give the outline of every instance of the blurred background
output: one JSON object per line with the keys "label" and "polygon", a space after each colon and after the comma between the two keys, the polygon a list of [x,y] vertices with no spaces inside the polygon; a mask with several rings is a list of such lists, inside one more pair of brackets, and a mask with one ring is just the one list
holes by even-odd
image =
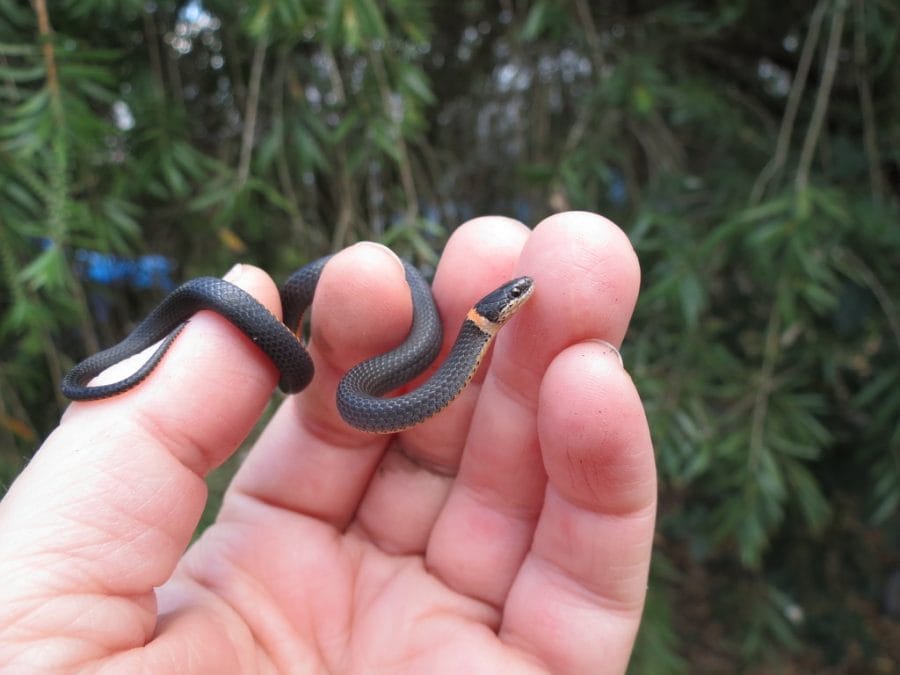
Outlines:
{"label": "blurred background", "polygon": [[[900,28],[897,0],[634,2],[603,0],[261,0],[240,3],[217,0],[0,0],[0,493],[6,488],[61,415],[60,377],[75,361],[122,338],[176,283],[200,274],[222,274],[237,260],[261,265],[279,280],[304,262],[364,238],[382,241],[429,273],[453,227],[478,214],[505,214],[532,226],[554,211],[583,208],[606,215],[627,231],[641,259],[644,288],[623,352],[650,416],[660,476],[661,505],[648,604],[631,669],[633,673],[900,673]],[[241,454],[212,476],[209,520]]]}

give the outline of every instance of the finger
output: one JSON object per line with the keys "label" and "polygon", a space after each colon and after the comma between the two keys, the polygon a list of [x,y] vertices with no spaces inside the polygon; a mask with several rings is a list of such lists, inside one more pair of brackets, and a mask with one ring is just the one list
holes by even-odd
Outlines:
{"label": "finger", "polygon": [[[309,350],[315,364],[315,376],[307,389],[284,402],[261,435],[236,476],[231,488],[236,495],[249,496],[274,506],[324,520],[340,530],[345,529],[391,437],[364,433],[350,427],[339,417],[335,402],[337,383],[351,367],[371,356],[385,352],[401,343],[409,331],[412,313],[411,297],[402,264],[392,252],[380,245],[364,243],[349,248],[336,255],[324,268],[316,291],[312,308],[312,335]],[[230,491],[226,496],[220,518],[229,518]]]}
{"label": "finger", "polygon": [[622,338],[633,309],[639,284],[639,272],[635,255],[625,235],[608,220],[588,213],[567,213],[551,217],[539,224],[523,249],[517,272],[531,275],[535,281],[535,296],[498,336],[491,368],[480,393],[457,479],[428,543],[427,560],[430,569],[454,589],[500,607],[529,547],[543,501],[546,478],[536,427],[539,386],[552,359],[569,345],[588,339],[603,339],[617,344]]}
{"label": "finger", "polygon": [[[489,359],[485,360],[473,381],[450,406],[419,426],[401,434],[392,444],[371,480],[354,522],[374,542],[386,551],[408,554],[423,552],[430,532],[456,473],[471,418]],[[446,356],[456,339],[460,326],[468,311],[481,297],[512,277],[516,262],[530,231],[523,225],[507,218],[487,217],[473,220],[457,228],[445,247],[436,275],[433,290],[443,322],[444,330],[443,348],[434,365],[417,383],[430,375]]]}
{"label": "finger", "polygon": [[638,627],[645,598],[655,518],[656,480],[651,440],[640,398],[612,348],[592,341],[568,347],[554,360],[543,381],[540,392],[538,428],[543,460],[549,479],[543,507],[532,544],[506,601],[500,634],[503,639],[531,653],[555,673],[624,672]]}
{"label": "finger", "polygon": [[[194,532],[206,499],[205,473],[226,459],[249,432],[268,400],[277,378],[277,370],[251,341],[218,315],[202,311],[192,318],[150,377],[135,389],[110,399],[71,404],[61,423],[10,489],[0,508],[0,558],[16,583],[0,583],[0,606],[19,608],[21,630],[70,637],[76,645],[80,636],[106,635],[111,644],[82,644],[89,651],[142,645],[152,633],[156,613],[153,589],[168,578]],[[278,294],[272,282],[261,271],[242,266],[229,278],[278,312]],[[92,611],[84,611],[79,599],[89,600]],[[97,603],[97,596],[111,597],[107,603]]]}

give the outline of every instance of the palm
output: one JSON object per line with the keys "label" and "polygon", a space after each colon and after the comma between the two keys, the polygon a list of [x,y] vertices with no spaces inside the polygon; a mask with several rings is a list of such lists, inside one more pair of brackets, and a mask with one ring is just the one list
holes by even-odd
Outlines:
{"label": "palm", "polygon": [[[281,522],[282,531],[261,527],[257,533],[259,549],[242,548],[242,556],[212,565],[200,555],[196,565],[206,570],[218,568],[219,582],[227,583],[227,602],[247,612],[238,620],[260,636],[253,648],[267,653],[282,672],[290,671],[292,663],[316,662],[326,672],[437,672],[450,664],[471,666],[465,672],[499,672],[488,665],[523,659],[521,654],[504,654],[507,648],[492,631],[500,625],[499,609],[451,590],[426,571],[422,556],[389,555],[354,534],[338,536],[317,524]],[[288,651],[275,650],[264,643],[286,633],[297,639]],[[234,646],[209,645],[208,657],[214,662]],[[224,528],[221,533],[211,533],[211,537],[228,539],[233,535],[247,544],[244,534]],[[251,568],[255,575],[252,583],[242,585],[240,578]],[[297,563],[287,575],[284,568],[287,560]]]}
{"label": "palm", "polygon": [[[592,340],[622,341],[638,287],[638,269],[626,240],[608,223],[587,214],[570,214],[546,221],[533,234],[508,220],[475,221],[456,231],[441,262],[433,289],[446,326],[445,349],[471,302],[518,271],[534,275],[537,289],[530,306],[501,332],[488,367],[451,407],[419,427],[394,437],[371,436],[345,427],[333,407],[338,377],[354,364],[401,341],[409,322],[409,301],[401,268],[380,249],[356,248],[336,257],[324,271],[313,309],[312,352],[318,373],[309,389],[285,401],[247,456],[226,495],[217,521],[178,562],[206,497],[200,477],[231,454],[259,416],[277,376],[270,363],[228,324],[206,312],[196,316],[148,382],[127,396],[74,407],[8,496],[0,525],[15,533],[19,518],[43,533],[25,548],[15,536],[0,537],[0,576],[38,567],[20,586],[0,586],[0,607],[23,607],[27,621],[10,613],[0,637],[0,661],[29,663],[35,644],[45,662],[182,672],[328,671],[333,672],[621,672],[627,663],[643,605],[655,508],[655,477],[649,435],[639,398],[609,348]],[[276,309],[275,287],[251,269],[238,282]],[[77,565],[55,551],[79,551]],[[27,613],[27,602],[39,602],[42,611]]]}

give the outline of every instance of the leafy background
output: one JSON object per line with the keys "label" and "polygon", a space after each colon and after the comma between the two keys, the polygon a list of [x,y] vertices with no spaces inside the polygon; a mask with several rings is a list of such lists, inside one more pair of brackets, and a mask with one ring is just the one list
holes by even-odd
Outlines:
{"label": "leafy background", "polygon": [[[254,262],[281,278],[305,261],[363,238],[379,239],[429,271],[452,227],[475,214],[503,213],[533,224],[554,211],[575,207],[604,213],[625,228],[640,255],[644,278],[641,300],[623,352],[651,418],[661,481],[661,507],[648,606],[631,669],[634,673],[745,672],[875,673],[900,671],[900,93],[900,7],[892,0],[662,2],[475,0],[259,0],[237,4],[220,0],[0,0],[0,480],[5,488],[59,418],[61,374],[86,355],[121,338],[173,283],[203,273],[220,274],[237,260]],[[214,494],[222,490],[239,457],[210,478]]]}

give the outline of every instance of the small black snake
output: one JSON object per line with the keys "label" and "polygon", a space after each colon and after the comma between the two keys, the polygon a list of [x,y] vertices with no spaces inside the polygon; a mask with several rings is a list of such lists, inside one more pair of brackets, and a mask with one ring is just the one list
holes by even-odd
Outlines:
{"label": "small black snake", "polygon": [[[302,316],[312,301],[317,281],[330,255],[308,264],[291,275],[280,289],[284,320],[280,321],[247,292],[215,276],[192,279],[174,290],[121,342],[80,362],[63,378],[62,393],[72,400],[105,399],[133,388],[153,371],[190,316],[203,309],[213,310],[235,325],[268,355],[281,373],[279,386],[286,394],[303,390],[314,376],[313,362],[299,338]],[[428,380],[416,389],[395,397],[382,398],[385,394],[409,382],[426,369],[439,353],[442,340],[441,323],[428,284],[414,266],[403,262],[413,304],[413,318],[409,333],[401,345],[354,367],[341,379],[337,391],[337,407],[345,422],[361,430],[385,434],[415,426],[440,411],[456,398],[472,379],[495,334],[532,294],[535,285],[530,277],[516,278],[485,296],[468,313],[448,357]],[[108,367],[138,353],[162,339],[160,346],[135,373],[113,384],[87,386],[90,380]]]}

